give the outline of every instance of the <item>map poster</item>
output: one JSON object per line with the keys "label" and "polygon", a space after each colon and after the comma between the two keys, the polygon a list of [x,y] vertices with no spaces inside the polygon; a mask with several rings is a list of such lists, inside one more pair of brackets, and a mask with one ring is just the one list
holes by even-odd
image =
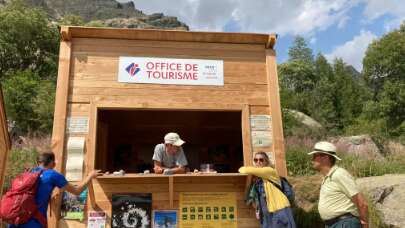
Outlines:
{"label": "map poster", "polygon": [[236,194],[231,192],[190,192],[188,193],[180,193],[179,204],[179,227],[182,228],[237,228],[237,207]]}

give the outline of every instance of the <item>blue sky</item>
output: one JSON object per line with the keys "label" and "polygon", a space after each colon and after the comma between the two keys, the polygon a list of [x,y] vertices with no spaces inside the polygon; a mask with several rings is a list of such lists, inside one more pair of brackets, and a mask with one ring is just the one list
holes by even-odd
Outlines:
{"label": "blue sky", "polygon": [[163,0],[133,0],[136,8],[148,14],[162,12],[166,15],[176,17],[181,21],[186,23],[192,31],[221,31],[267,33],[277,33],[279,37],[276,47],[279,63],[288,60],[288,50],[296,35],[304,36],[315,55],[320,52],[324,54],[330,62],[337,57],[354,66],[360,72],[362,68],[362,59],[369,43],[386,33],[399,27],[401,22],[405,20],[405,0],[399,0],[177,0],[173,1]]}

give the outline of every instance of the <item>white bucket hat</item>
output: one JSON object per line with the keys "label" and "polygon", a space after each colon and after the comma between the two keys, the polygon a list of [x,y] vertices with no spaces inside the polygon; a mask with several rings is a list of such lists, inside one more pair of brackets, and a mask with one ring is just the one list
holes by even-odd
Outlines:
{"label": "white bucket hat", "polygon": [[165,144],[171,144],[175,146],[180,146],[184,144],[186,142],[184,141],[183,141],[177,133],[171,132],[167,134],[166,134],[164,138],[164,139]]}
{"label": "white bucket hat", "polygon": [[329,155],[337,159],[338,160],[342,160],[336,154],[336,147],[331,143],[325,141],[321,141],[321,142],[316,143],[312,152],[308,153],[308,155],[312,155],[316,153],[321,153]]}

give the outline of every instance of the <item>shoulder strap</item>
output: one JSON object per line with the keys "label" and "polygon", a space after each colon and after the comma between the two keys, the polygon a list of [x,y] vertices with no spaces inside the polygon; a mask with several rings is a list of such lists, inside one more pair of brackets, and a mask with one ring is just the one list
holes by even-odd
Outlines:
{"label": "shoulder strap", "polygon": [[41,224],[44,228],[47,228],[47,220],[45,216],[41,213],[40,212],[38,208],[34,214],[33,213],[33,218],[37,219]]}
{"label": "shoulder strap", "polygon": [[[269,179],[267,180],[276,187],[282,192],[284,193],[282,189],[282,186],[276,183]],[[281,176],[280,178],[280,184],[281,182]]]}
{"label": "shoulder strap", "polygon": [[[34,214],[33,213],[33,217],[39,221],[44,228],[47,228],[47,219],[41,212],[40,214],[39,207],[43,206],[42,205],[38,206],[37,204],[37,208]],[[39,176],[37,177],[41,178],[40,177],[45,170],[48,170],[46,169],[41,168],[38,172],[39,172]]]}

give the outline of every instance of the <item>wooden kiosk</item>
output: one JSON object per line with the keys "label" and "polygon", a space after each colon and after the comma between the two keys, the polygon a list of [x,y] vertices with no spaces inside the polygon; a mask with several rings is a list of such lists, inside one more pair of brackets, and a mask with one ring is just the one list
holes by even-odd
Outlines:
{"label": "wooden kiosk", "polygon": [[[152,210],[179,210],[182,193],[234,193],[235,197],[237,227],[259,227],[253,210],[244,203],[244,193],[248,176],[236,173],[241,165],[251,165],[253,153],[257,151],[269,152],[280,175],[286,175],[276,59],[274,48],[276,35],[123,29],[74,27],[62,27],[59,65],[52,144],[58,162],[56,170],[69,174],[69,143],[75,139],[84,139],[83,165],[81,176],[94,169],[112,172],[123,168],[126,172],[125,176],[105,175],[97,178],[89,189],[87,211],[105,211],[107,215],[107,227],[111,227],[112,195],[120,193],[152,193]],[[164,135],[169,132],[176,132],[187,142],[183,147],[189,163],[190,170],[199,169],[201,163],[213,163],[218,166],[217,173],[194,173],[171,175],[143,174],[144,170],[151,169],[154,145],[163,142]],[[49,227],[85,227],[86,221],[81,223],[60,218],[61,194],[55,194],[51,204],[52,209],[49,218]],[[148,78],[152,81],[141,81]]]}

